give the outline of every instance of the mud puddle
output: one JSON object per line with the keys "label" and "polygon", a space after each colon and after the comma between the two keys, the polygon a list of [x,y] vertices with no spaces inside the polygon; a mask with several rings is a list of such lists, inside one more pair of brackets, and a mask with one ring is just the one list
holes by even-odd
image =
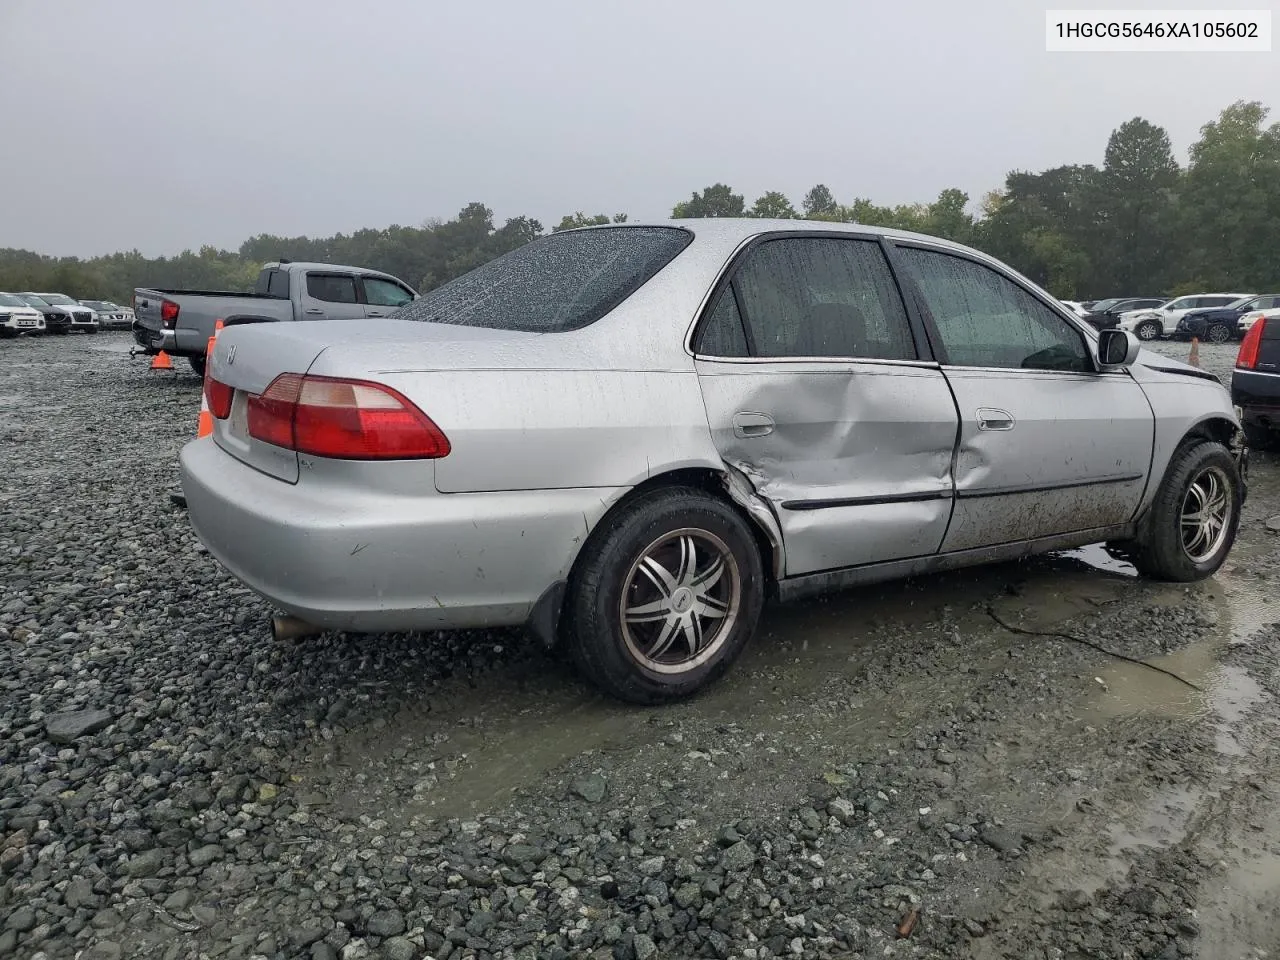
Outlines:
{"label": "mud puddle", "polygon": [[[639,752],[690,719],[784,740],[788,731],[819,741],[818,730],[833,743],[892,741],[909,729],[922,713],[966,695],[989,657],[1003,656],[1010,636],[996,628],[985,610],[993,597],[1005,617],[1046,627],[1121,599],[1133,586],[1126,577],[1102,575],[1078,557],[1050,557],[1026,563],[991,566],[861,589],[767,610],[754,644],[726,679],[695,700],[659,709],[629,708],[601,696],[575,677],[570,667],[546,658],[498,669],[487,678],[482,702],[474,691],[436,690],[427,709],[413,703],[388,716],[385,730],[351,730],[306,763],[320,779],[336,765],[339,779],[376,760],[398,764],[416,788],[404,798],[406,814],[434,817],[465,816],[500,806],[520,787],[532,785],[569,760],[588,752]],[[958,669],[881,686],[874,675],[853,683],[888,646],[899,645],[909,658],[938,643],[954,646]],[[334,791],[342,803],[360,803],[367,791]],[[824,716],[814,702],[839,702],[839,715]]]}
{"label": "mud puddle", "polygon": [[[1100,691],[1086,708],[1085,717],[1099,723],[1132,716],[1151,716],[1186,722],[1209,721],[1214,724],[1217,750],[1225,756],[1241,756],[1246,752],[1237,738],[1236,728],[1247,712],[1265,696],[1262,686],[1245,669],[1220,663],[1224,651],[1233,644],[1248,643],[1251,636],[1280,618],[1280,607],[1270,601],[1270,586],[1223,572],[1215,580],[1222,595],[1208,608],[1219,626],[1208,639],[1146,661],[1189,681],[1201,689],[1194,689],[1167,675],[1130,662],[1114,661],[1101,670],[1097,678]],[[1204,586],[1201,592],[1212,591],[1212,586]]]}

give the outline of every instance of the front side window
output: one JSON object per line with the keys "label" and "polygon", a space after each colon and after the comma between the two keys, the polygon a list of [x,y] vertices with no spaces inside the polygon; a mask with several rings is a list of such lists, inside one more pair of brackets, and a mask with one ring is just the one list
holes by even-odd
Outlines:
{"label": "front side window", "polygon": [[1014,282],[985,265],[949,254],[915,248],[900,248],[902,259],[906,262],[940,336],[948,364],[957,366],[1090,372],[1093,368],[1083,335],[1069,323]]}
{"label": "front side window", "polygon": [[384,279],[372,277],[366,277],[363,281],[366,297],[366,304],[378,306],[400,307],[412,301],[413,297],[406,289],[395,283]]}
{"label": "front side window", "polygon": [[916,354],[903,303],[880,246],[874,241],[820,237],[767,239],[750,252],[732,280],[757,357],[797,358],[916,359]]}
{"label": "front side window", "polygon": [[427,293],[392,314],[401,319],[535,333],[555,333],[579,329],[595,322],[636,292],[683,251],[693,237],[687,230],[668,227],[617,226],[556,233],[530,242]]}
{"label": "front side window", "polygon": [[355,304],[357,300],[354,277],[346,276],[319,274],[307,274],[307,287],[308,295],[314,299],[326,302]]}

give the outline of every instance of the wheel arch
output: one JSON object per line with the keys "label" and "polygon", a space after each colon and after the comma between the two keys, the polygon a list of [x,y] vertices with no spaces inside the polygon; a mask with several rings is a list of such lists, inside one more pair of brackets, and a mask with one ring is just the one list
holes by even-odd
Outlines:
{"label": "wheel arch", "polygon": [[706,466],[676,468],[655,474],[636,484],[614,500],[578,544],[568,564],[566,578],[548,587],[535,603],[528,618],[527,629],[548,648],[554,645],[561,630],[561,619],[569,581],[578,567],[587,545],[619,511],[638,498],[655,490],[674,487],[691,487],[701,490],[731,506],[746,523],[755,540],[767,581],[766,590],[772,593],[785,568],[781,532],[770,508],[754,494],[754,489],[745,475],[726,464],[722,469]]}

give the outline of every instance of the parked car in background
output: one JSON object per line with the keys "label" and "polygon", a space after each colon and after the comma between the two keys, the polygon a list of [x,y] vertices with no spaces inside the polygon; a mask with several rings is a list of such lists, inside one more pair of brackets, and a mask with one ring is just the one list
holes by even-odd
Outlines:
{"label": "parked car in background", "polygon": [[1280,444],[1280,316],[1261,315],[1254,320],[1241,342],[1231,380],[1232,401],[1241,412],[1241,416],[1250,444],[1258,448],[1273,448]]}
{"label": "parked car in background", "polygon": [[48,302],[38,295],[30,293],[15,294],[28,305],[39,311],[44,316],[46,327],[46,332],[65,335],[70,332],[72,320],[71,314],[64,307],[56,306]]}
{"label": "parked car in background", "polygon": [[45,332],[46,326],[44,315],[19,297],[8,293],[0,293],[0,336],[11,337],[23,334],[37,334]]}
{"label": "parked car in background", "polygon": [[1061,303],[1067,307],[1078,316],[1083,317],[1087,312],[1087,311],[1080,302],[1075,301],[1063,300]]}
{"label": "parked car in background", "polygon": [[1119,318],[1124,312],[1156,308],[1166,302],[1166,298],[1113,298],[1096,302],[1084,317],[1096,330],[1110,329],[1118,326]]}
{"label": "parked car in background", "polygon": [[1189,340],[1193,338],[1216,343],[1224,343],[1236,336],[1240,329],[1240,319],[1247,314],[1280,306],[1280,295],[1259,295],[1239,299],[1223,307],[1193,310],[1185,313],[1179,320],[1173,336],[1180,340]]}
{"label": "parked car in background", "polygon": [[[94,318],[93,311],[83,306],[79,301],[60,293],[40,292],[34,292],[26,295],[35,296],[44,302],[65,313],[69,323],[57,332],[67,332],[76,330],[86,333],[97,333],[98,325]],[[49,316],[46,312],[46,323]]]}
{"label": "parked car in background", "polygon": [[81,300],[80,303],[93,311],[99,328],[103,330],[118,329],[131,329],[134,317],[132,309],[124,307],[109,301],[93,300]]}
{"label": "parked car in background", "polygon": [[174,355],[187,357],[193,369],[203,377],[207,344],[219,319],[227,327],[246,324],[384,317],[418,296],[412,287],[392,275],[357,267],[315,263],[296,263],[284,260],[263,265],[253,294],[167,289],[136,288],[134,302],[136,317],[133,327],[136,342],[147,354],[163,350]]}
{"label": "parked car in background", "polygon": [[1227,391],[1215,377],[1185,363],[1149,353],[1129,332],[1092,330],[1048,293],[1000,262],[956,243],[866,226],[730,218],[592,227],[547,235],[435,289],[372,328],[363,320],[231,326],[215,341],[204,386],[214,430],[181,450],[182,481],[194,530],[229,571],[280,608],[319,627],[365,632],[526,624],[545,643],[561,638],[584,673],[617,698],[650,704],[688,695],[721,676],[750,641],[766,595],[789,599],[841,587],[1091,543],[1121,542],[1145,575],[1181,582],[1211,577],[1230,551],[1243,503],[1246,448]]}
{"label": "parked car in background", "polygon": [[1237,322],[1237,333],[1242,338],[1259,319],[1280,319],[1280,302],[1275,307],[1247,312],[1240,316]]}
{"label": "parked car in background", "polygon": [[1142,340],[1147,341],[1173,335],[1177,328],[1178,322],[1186,313],[1200,309],[1224,307],[1241,299],[1255,295],[1246,293],[1213,293],[1179,297],[1168,301],[1155,309],[1127,311],[1121,314],[1117,325],[1119,329],[1133,332]]}

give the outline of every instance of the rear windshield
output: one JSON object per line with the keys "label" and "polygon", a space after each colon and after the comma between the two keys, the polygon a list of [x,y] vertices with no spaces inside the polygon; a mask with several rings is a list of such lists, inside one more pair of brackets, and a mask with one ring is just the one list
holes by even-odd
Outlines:
{"label": "rear windshield", "polygon": [[536,240],[447,283],[394,312],[392,316],[408,320],[541,333],[565,332],[590,325],[630,296],[672,260],[692,240],[692,234],[681,228],[628,226],[562,232]]}

